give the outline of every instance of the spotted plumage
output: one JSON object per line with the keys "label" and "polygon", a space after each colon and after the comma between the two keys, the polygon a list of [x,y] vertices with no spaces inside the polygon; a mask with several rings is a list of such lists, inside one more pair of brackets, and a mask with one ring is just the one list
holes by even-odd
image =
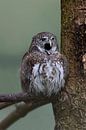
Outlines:
{"label": "spotted plumage", "polygon": [[21,82],[23,90],[32,94],[38,95],[39,94],[48,95],[46,96],[51,96],[52,94],[56,94],[60,91],[62,87],[64,87],[65,82],[68,75],[68,64],[66,58],[61,54],[60,53],[58,49],[57,39],[56,38],[52,33],[46,32],[42,32],[33,37],[31,45],[29,49],[25,54],[23,57],[21,65],[20,75],[21,79]]}

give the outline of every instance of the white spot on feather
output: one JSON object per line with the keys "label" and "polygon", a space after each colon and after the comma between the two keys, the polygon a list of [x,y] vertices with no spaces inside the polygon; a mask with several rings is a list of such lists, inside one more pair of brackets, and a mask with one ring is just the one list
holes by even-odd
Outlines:
{"label": "white spot on feather", "polygon": [[[38,92],[43,92],[44,87],[43,86],[40,80],[39,73],[39,68],[40,64],[38,63],[39,64],[35,64],[33,68],[32,75],[33,75],[31,79],[31,81],[34,85],[34,87],[37,93]],[[31,84],[30,87],[32,88]]]}
{"label": "white spot on feather", "polygon": [[38,73],[39,68],[39,64],[35,64],[33,68],[33,71],[32,72],[35,77]]}
{"label": "white spot on feather", "polygon": [[64,72],[63,67],[59,62],[55,64],[57,65],[56,66],[61,73],[60,72],[61,81],[64,77]]}
{"label": "white spot on feather", "polygon": [[45,52],[45,49],[44,49],[39,46],[37,46],[38,48],[41,52]]}

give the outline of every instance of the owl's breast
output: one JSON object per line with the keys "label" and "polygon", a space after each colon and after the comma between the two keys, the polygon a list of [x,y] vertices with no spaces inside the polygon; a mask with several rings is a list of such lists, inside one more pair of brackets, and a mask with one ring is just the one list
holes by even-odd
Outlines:
{"label": "owl's breast", "polygon": [[32,77],[31,78],[35,91],[40,92],[47,93],[47,95],[50,95],[54,93],[56,94],[61,88],[62,87],[64,86],[64,73],[63,66],[59,63],[61,62],[55,62],[55,63],[50,60],[48,61],[47,61],[40,63],[34,65],[32,73]]}

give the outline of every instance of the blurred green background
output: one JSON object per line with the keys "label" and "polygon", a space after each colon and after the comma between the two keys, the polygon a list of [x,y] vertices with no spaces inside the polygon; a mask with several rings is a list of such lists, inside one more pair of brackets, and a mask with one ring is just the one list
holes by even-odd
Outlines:
{"label": "blurred green background", "polygon": [[[46,31],[52,32],[56,35],[58,39],[58,43],[60,43],[60,29],[61,23],[60,18],[61,14],[60,9],[60,0],[0,0],[0,93],[5,93],[16,92],[21,91],[21,88],[19,78],[19,68],[21,61],[21,59],[23,55],[28,48],[31,41],[32,36],[39,32]],[[35,110],[30,113],[24,118],[20,120],[16,123],[11,126],[8,130],[17,130],[15,129],[24,130],[53,130],[54,128],[54,119],[53,115],[52,106],[49,104]],[[9,114],[14,108],[15,107],[10,107],[0,111],[0,120],[1,120]]]}

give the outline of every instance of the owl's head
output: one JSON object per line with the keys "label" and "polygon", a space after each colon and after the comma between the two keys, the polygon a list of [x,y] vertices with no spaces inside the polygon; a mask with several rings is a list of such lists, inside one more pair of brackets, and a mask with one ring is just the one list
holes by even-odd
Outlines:
{"label": "owl's head", "polygon": [[39,33],[33,37],[31,45],[29,50],[30,52],[33,51],[37,51],[35,50],[49,54],[54,53],[59,50],[58,47],[57,40],[55,35],[49,32],[42,32],[40,33]]}

